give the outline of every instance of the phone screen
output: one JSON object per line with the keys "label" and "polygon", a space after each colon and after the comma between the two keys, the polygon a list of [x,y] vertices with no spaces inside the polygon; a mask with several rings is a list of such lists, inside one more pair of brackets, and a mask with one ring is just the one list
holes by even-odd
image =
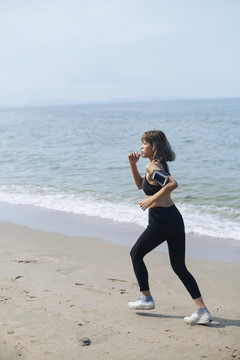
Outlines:
{"label": "phone screen", "polygon": [[154,175],[154,180],[158,181],[159,183],[164,184],[165,179],[166,178],[160,175],[160,174],[156,172]]}
{"label": "phone screen", "polygon": [[160,171],[155,171],[154,176],[153,174],[152,180],[153,180],[163,187],[168,181],[168,176],[161,175]]}

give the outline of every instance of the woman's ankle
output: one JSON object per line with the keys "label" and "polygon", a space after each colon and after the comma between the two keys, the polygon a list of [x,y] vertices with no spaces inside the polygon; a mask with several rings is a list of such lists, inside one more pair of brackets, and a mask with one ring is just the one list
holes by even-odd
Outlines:
{"label": "woman's ankle", "polygon": [[142,295],[140,299],[145,302],[149,302],[154,300],[153,299],[151,295],[149,296]]}

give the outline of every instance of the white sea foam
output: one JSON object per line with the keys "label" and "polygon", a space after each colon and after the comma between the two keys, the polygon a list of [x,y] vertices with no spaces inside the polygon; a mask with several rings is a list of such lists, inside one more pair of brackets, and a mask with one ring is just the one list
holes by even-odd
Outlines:
{"label": "white sea foam", "polygon": [[[81,193],[72,191],[68,189],[62,190],[52,187],[22,186],[0,186],[0,201],[15,204],[20,204],[36,206],[54,210],[70,212],[77,214],[83,214],[89,216],[96,216],[121,222],[133,223],[145,227],[147,223],[147,212],[143,212],[134,201],[128,201],[121,198],[114,198],[110,197],[106,198],[101,197],[93,193]],[[229,210],[225,208],[220,209],[211,207],[177,203],[179,209],[183,215],[187,233],[191,232],[202,235],[206,235],[221,238],[240,240],[240,228],[239,221],[237,221],[236,216],[227,218],[226,214]]]}

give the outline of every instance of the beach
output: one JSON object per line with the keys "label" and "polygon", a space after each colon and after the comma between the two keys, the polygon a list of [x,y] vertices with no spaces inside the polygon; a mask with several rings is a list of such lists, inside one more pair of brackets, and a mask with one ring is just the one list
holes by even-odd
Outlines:
{"label": "beach", "polygon": [[[106,360],[160,360],[200,360],[204,359],[219,360],[240,359],[240,318],[239,305],[240,291],[239,282],[240,268],[239,151],[239,125],[240,99],[193,100],[176,101],[146,101],[99,104],[12,108],[0,109],[0,122],[2,133],[0,187],[0,259],[1,293],[0,360]],[[128,161],[128,152],[140,150],[142,132],[158,128],[165,132],[177,155],[176,161],[170,163],[170,171],[180,185],[173,193],[173,200],[183,216],[187,238],[186,258],[187,266],[198,282],[204,300],[214,320],[206,326],[191,326],[184,323],[183,318],[192,314],[195,309],[193,301],[171,268],[166,243],[162,245],[145,257],[149,272],[151,290],[157,307],[150,312],[129,310],[127,304],[140,296],[130,258],[130,249],[147,225],[148,215],[138,205],[146,196],[135,187]],[[143,177],[146,170],[146,159],[140,158],[139,171]]]}
{"label": "beach", "polygon": [[154,251],[145,258],[149,270],[151,287],[157,307],[151,312],[128,310],[127,303],[138,298],[139,292],[130,261],[129,246],[111,243],[102,238],[100,232],[98,237],[65,235],[55,232],[51,232],[13,224],[8,222],[0,222],[1,268],[1,313],[0,360],[11,360],[20,358],[25,360],[44,359],[54,360],[99,359],[129,360],[140,359],[220,359],[240,359],[240,325],[239,302],[240,291],[239,286],[240,265],[224,262],[201,259],[187,258],[187,266],[198,282],[207,306],[211,312],[213,320],[208,326],[192,326],[184,323],[183,317],[191,314],[194,310],[193,302],[183,286],[171,269],[167,253]]}

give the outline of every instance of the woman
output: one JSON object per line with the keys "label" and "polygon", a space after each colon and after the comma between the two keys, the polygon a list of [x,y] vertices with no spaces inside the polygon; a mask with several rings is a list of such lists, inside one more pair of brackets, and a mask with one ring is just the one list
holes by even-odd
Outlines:
{"label": "woman", "polygon": [[[168,245],[170,260],[172,268],[183,283],[193,300],[197,308],[191,316],[183,318],[185,322],[193,324],[205,324],[211,322],[211,316],[204,303],[197,284],[194,278],[187,269],[185,263],[185,231],[182,216],[174,204],[171,198],[171,192],[179,186],[170,174],[168,166],[166,162],[175,160],[175,155],[165,135],[162,131],[156,130],[145,132],[142,136],[141,156],[150,160],[146,167],[146,174],[144,178],[140,175],[137,167],[137,163],[140,157],[138,153],[132,152],[128,155],[133,177],[137,187],[145,192],[147,198],[139,203],[140,207],[144,210],[149,209],[149,223],[146,229],[139,238],[131,250],[131,256],[134,270],[142,295],[137,301],[128,303],[128,306],[133,309],[144,310],[155,309],[155,304],[150,291],[148,280],[148,273],[143,260],[144,256],[166,240]],[[157,171],[164,171],[168,176],[168,183],[163,187],[151,179],[151,175]]]}

